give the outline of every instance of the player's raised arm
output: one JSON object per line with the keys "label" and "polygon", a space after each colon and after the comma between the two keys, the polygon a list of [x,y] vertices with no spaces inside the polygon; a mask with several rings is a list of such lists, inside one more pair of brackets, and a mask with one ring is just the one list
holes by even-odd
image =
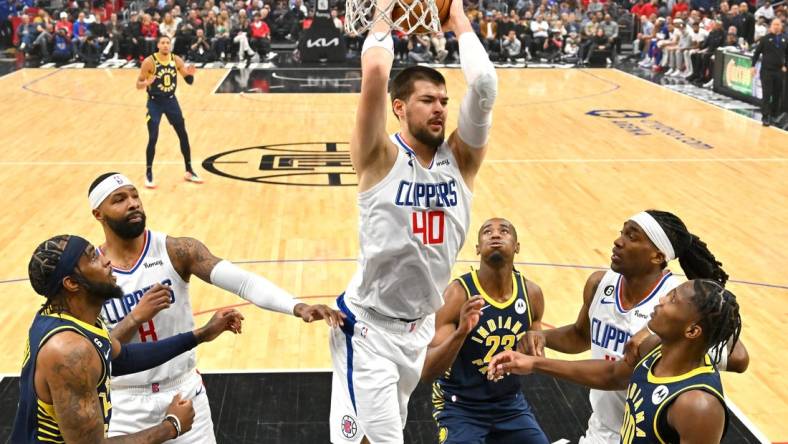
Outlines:
{"label": "player's raised arm", "polygon": [[323,319],[331,327],[343,325],[344,315],[322,304],[306,304],[261,276],[242,269],[229,261],[214,256],[202,242],[194,238],[184,237],[177,238],[167,237],[167,250],[177,272],[187,281],[192,274],[202,280],[239,296],[261,308],[298,317],[307,323]]}
{"label": "player's raised arm", "polygon": [[470,22],[464,12],[462,0],[452,0],[449,27],[454,31],[458,38],[461,67],[468,86],[466,94],[461,102],[457,129],[448,140],[457,159],[466,184],[471,187],[486,152],[492,120],[492,109],[497,95],[498,83],[497,75],[486,51],[471,27]]}
{"label": "player's raised arm", "polygon": [[425,383],[430,383],[444,373],[451,367],[464,343],[466,338],[479,321],[484,300],[478,295],[468,299],[460,282],[454,281],[449,286],[444,293],[444,304],[436,314],[435,323],[435,334],[429,346],[421,374],[421,380]]}
{"label": "player's raised arm", "polygon": [[543,331],[529,331],[526,338],[528,345],[529,354],[537,356],[544,356],[543,348],[546,347],[564,353],[576,354],[587,350],[591,347],[589,309],[595,292],[604,273],[599,271],[593,273],[588,279],[584,288],[583,303],[575,323]]}
{"label": "player's raised arm", "polygon": [[567,361],[526,355],[513,351],[505,351],[495,356],[491,359],[488,371],[488,379],[495,380],[511,373],[524,375],[536,372],[559,378],[599,390],[622,390],[626,388],[631,376],[633,369],[625,360],[616,361],[598,360]]}
{"label": "player's raised arm", "polygon": [[[393,42],[390,32],[390,25],[381,18],[372,27],[363,46],[361,60],[362,77],[361,84],[361,92],[357,109],[355,126],[350,143],[351,160],[359,178],[359,183],[361,191],[372,186],[385,176],[396,160],[396,148],[389,142],[386,130],[386,124],[389,101],[387,93],[389,79],[394,57]],[[391,0],[379,0],[376,14],[390,14],[389,7]]]}
{"label": "player's raised arm", "polygon": [[112,345],[112,376],[121,376],[147,370],[158,366],[195,347],[201,343],[213,341],[217,337],[227,330],[236,334],[240,334],[243,318],[242,314],[234,309],[225,308],[214,313],[212,317],[204,326],[193,331],[179,334],[159,341],[128,344],[122,345],[117,339],[113,338]]}
{"label": "player's raised arm", "polygon": [[136,85],[136,89],[144,89],[151,85],[154,82],[155,78],[153,75],[154,66],[151,57],[147,57],[143,62],[140,69],[140,73],[137,80]]}
{"label": "player's raised arm", "polygon": [[194,75],[196,72],[196,67],[193,65],[188,65],[184,62],[182,58],[178,56],[173,54],[174,59],[176,63],[176,67],[178,71],[183,77],[187,84],[191,85],[194,81]]}

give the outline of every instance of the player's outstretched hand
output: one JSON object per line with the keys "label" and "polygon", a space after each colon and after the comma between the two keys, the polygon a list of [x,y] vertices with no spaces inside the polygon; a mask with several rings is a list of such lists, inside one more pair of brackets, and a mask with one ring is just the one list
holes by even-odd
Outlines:
{"label": "player's outstretched hand", "polygon": [[319,320],[325,320],[328,325],[332,327],[340,326],[344,325],[345,314],[339,311],[334,310],[327,306],[322,304],[309,305],[304,303],[298,303],[294,309],[294,315],[302,319],[304,322],[309,323]]}
{"label": "player's outstretched hand", "polygon": [[532,356],[544,357],[544,348],[546,343],[545,334],[541,331],[528,331],[525,338],[525,353]]}
{"label": "player's outstretched hand", "polygon": [[512,373],[523,375],[529,374],[533,371],[534,357],[529,356],[513,351],[505,351],[494,356],[489,362],[487,376],[489,380],[497,381]]}
{"label": "player's outstretched hand", "polygon": [[468,335],[478,323],[482,312],[482,308],[484,305],[484,299],[479,295],[475,295],[463,303],[460,312],[460,319],[457,330],[459,334]]}
{"label": "player's outstretched hand", "polygon": [[450,13],[447,25],[442,27],[444,32],[453,31],[459,35],[460,30],[466,28],[461,24],[466,24],[470,28],[470,22],[464,11],[463,0],[444,0],[447,1],[451,1]]}
{"label": "player's outstretched hand", "polygon": [[182,434],[188,432],[192,428],[195,412],[191,400],[182,400],[180,394],[176,394],[172,400],[166,411],[167,416],[171,414],[176,416],[180,422],[181,429],[180,433]]}
{"label": "player's outstretched hand", "polygon": [[194,75],[196,72],[196,65],[186,64],[184,68],[186,75]]}
{"label": "player's outstretched hand", "polygon": [[135,308],[131,312],[133,320],[140,324],[151,320],[157,314],[161,311],[170,307],[172,295],[172,291],[169,286],[157,283],[144,294]]}
{"label": "player's outstretched hand", "polygon": [[242,322],[244,318],[241,313],[234,309],[228,308],[216,311],[211,319],[202,327],[196,330],[195,334],[199,343],[212,341],[221,334],[226,331],[230,331],[236,334],[241,333]]}

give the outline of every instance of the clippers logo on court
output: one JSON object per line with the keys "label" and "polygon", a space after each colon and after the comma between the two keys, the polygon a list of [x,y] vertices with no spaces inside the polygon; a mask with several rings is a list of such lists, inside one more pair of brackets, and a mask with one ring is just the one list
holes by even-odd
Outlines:
{"label": "clippers logo on court", "polygon": [[344,415],[341,422],[341,432],[345,438],[354,438],[357,432],[357,424],[354,418],[348,415]]}
{"label": "clippers logo on court", "polygon": [[659,385],[661,386],[656,387],[652,393],[652,402],[654,405],[658,405],[664,401],[667,397],[669,393],[669,389],[664,385]]}
{"label": "clippers logo on court", "polygon": [[659,134],[666,136],[695,149],[712,149],[713,146],[693,137],[689,136],[683,131],[663,123],[657,120],[652,118],[652,113],[632,110],[608,109],[610,110],[592,110],[585,113],[586,115],[608,119],[612,124],[634,136],[651,136]]}
{"label": "clippers logo on court", "polygon": [[264,184],[302,186],[357,186],[357,180],[351,161],[347,142],[315,142],[313,143],[295,143],[266,145],[236,149],[216,154],[205,159],[202,165],[209,172],[227,178]]}

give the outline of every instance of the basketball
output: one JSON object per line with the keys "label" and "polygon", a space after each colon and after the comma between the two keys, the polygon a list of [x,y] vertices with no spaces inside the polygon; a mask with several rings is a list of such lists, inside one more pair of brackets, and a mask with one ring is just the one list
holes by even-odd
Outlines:
{"label": "basketball", "polygon": [[[451,0],[420,0],[418,4],[413,8],[408,19],[403,21],[401,24],[402,29],[408,33],[423,34],[430,33],[430,30],[423,26],[420,26],[411,32],[410,27],[417,24],[424,11],[422,2],[431,1],[435,2],[441,25],[441,29],[447,23],[450,15]],[[396,22],[402,15],[406,13],[405,9],[397,3],[392,11],[392,20]],[[415,0],[399,0],[405,4],[409,5]]]}

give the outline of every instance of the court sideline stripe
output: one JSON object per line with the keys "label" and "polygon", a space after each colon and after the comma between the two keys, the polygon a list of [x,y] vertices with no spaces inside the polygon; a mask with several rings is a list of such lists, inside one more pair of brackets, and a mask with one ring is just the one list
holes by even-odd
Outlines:
{"label": "court sideline stripe", "polygon": [[729,410],[734,413],[734,414],[751,433],[758,439],[761,444],[781,444],[776,442],[772,443],[766,436],[738,407],[731,399],[726,396],[725,401]]}
{"label": "court sideline stripe", "polygon": [[229,75],[232,70],[233,69],[224,68],[226,71],[224,75],[220,77],[219,81],[217,82],[211,92],[211,95],[216,95],[218,89],[221,85],[226,79]]}
{"label": "court sideline stripe", "polygon": [[[321,263],[344,262],[356,262],[356,258],[318,258],[314,259],[275,259],[253,260],[234,260],[230,262],[238,264],[277,264],[300,263]],[[606,270],[610,267],[575,264],[564,264],[540,262],[515,261],[514,265],[525,266],[550,267],[595,270]],[[747,280],[729,279],[728,282],[739,284],[784,290],[788,290],[788,285],[767,283]],[[23,282],[29,281],[27,278],[8,278],[10,279],[0,280],[0,285]],[[472,264],[478,263],[478,260],[460,259],[455,263]],[[674,273],[675,275],[684,276],[682,273]]]}
{"label": "court sideline stripe", "polygon": [[[756,119],[737,113],[732,110],[724,108],[713,103],[702,100],[679,91],[664,87],[661,85],[642,78],[634,74],[616,68],[615,70],[639,80],[650,84],[659,87],[664,90],[670,91],[683,97],[686,97],[717,109],[721,109],[723,110],[752,122],[759,123]],[[788,131],[776,126],[772,126],[771,128],[775,128],[785,133],[788,133]]]}
{"label": "court sideline stripe", "polygon": [[[788,157],[722,157],[718,158],[593,158],[589,159],[585,158],[523,159],[489,159],[484,163],[497,164],[568,164],[572,163],[580,164],[615,163],[696,163],[729,162],[772,163],[779,163],[788,162]],[[144,165],[145,161],[115,161],[111,160],[101,161],[12,161],[0,161],[0,165],[7,166],[69,166],[116,165]],[[181,161],[160,161],[156,165],[182,165]]]}

